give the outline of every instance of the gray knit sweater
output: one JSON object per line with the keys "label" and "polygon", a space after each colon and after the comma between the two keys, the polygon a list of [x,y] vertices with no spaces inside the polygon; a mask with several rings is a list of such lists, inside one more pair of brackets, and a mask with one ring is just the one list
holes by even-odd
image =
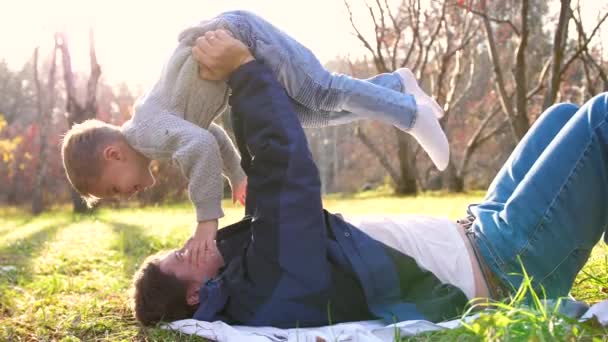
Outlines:
{"label": "gray knit sweater", "polygon": [[123,125],[122,131],[128,142],[133,148],[151,159],[175,162],[187,178],[189,195],[196,208],[198,222],[223,217],[221,205],[222,193],[222,171],[233,187],[243,181],[245,175],[240,165],[240,157],[234,145],[224,130],[212,122],[218,116],[227,110],[229,91],[227,83],[202,80],[198,76],[198,67],[190,52],[194,38],[181,35],[178,45],[166,64],[158,81],[147,94],[137,101],[132,119]]}
{"label": "gray knit sweater", "polygon": [[[240,157],[234,145],[222,128],[212,123],[215,118],[226,111],[229,93],[228,85],[224,82],[202,80],[198,76],[198,66],[191,53],[191,49],[197,38],[210,30],[223,29],[230,31],[235,37],[242,39],[244,35],[225,17],[222,15],[190,27],[180,33],[177,46],[167,62],[158,81],[147,94],[137,101],[133,118],[123,125],[123,133],[132,147],[151,159],[167,161],[171,160],[177,163],[189,181],[188,189],[190,198],[196,207],[198,221],[220,218],[224,215],[221,208],[222,190],[222,171],[233,187],[244,179],[245,175],[240,165]],[[328,113],[311,111],[294,102],[294,108],[301,122],[304,127],[319,127],[328,125]],[[254,47],[249,45],[255,57],[263,61],[265,56]]]}

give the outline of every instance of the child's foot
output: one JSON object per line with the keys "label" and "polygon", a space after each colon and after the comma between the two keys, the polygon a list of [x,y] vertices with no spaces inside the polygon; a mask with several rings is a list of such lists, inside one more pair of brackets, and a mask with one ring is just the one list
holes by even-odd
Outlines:
{"label": "child's foot", "polygon": [[401,68],[395,71],[401,78],[405,88],[405,92],[413,95],[417,103],[425,103],[433,110],[434,114],[437,118],[442,118],[444,114],[443,110],[433,98],[425,93],[419,86],[415,77],[411,71],[407,68]]}
{"label": "child's foot", "polygon": [[407,129],[397,126],[397,127],[413,136],[427,153],[436,167],[441,171],[445,170],[449,162],[449,146],[447,138],[440,125],[433,109],[427,103],[419,103],[416,120],[411,128]]}

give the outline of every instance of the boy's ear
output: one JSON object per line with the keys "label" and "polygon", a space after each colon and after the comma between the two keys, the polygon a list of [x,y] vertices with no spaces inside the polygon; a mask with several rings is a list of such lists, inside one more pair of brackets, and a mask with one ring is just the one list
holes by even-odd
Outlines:
{"label": "boy's ear", "polygon": [[199,288],[196,286],[188,286],[188,288],[186,294],[186,300],[187,304],[191,306],[199,304],[200,300],[199,299]]}
{"label": "boy's ear", "polygon": [[109,144],[103,149],[102,153],[104,160],[118,160],[122,159],[122,152],[118,145],[113,144]]}

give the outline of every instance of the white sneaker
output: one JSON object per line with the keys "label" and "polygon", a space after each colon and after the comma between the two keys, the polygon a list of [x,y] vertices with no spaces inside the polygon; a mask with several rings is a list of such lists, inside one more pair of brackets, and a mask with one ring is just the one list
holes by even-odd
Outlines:
{"label": "white sneaker", "polygon": [[401,68],[395,71],[401,78],[403,82],[405,88],[405,92],[413,95],[417,103],[422,104],[426,103],[433,111],[435,116],[439,119],[444,116],[444,111],[434,99],[423,91],[419,86],[415,77],[411,71],[407,68]]}

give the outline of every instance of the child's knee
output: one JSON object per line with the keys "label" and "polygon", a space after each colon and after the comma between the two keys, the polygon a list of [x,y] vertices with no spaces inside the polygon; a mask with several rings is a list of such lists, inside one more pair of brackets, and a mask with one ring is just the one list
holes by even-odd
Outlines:
{"label": "child's knee", "polygon": [[256,19],[254,18],[258,18],[258,16],[252,12],[245,10],[232,10],[234,11],[229,11],[224,13],[224,15],[229,15],[237,17],[246,21],[250,21]]}
{"label": "child's knee", "polygon": [[194,26],[189,27],[180,33],[178,39],[182,44],[193,46],[198,38],[202,36],[206,33],[212,31],[221,29],[229,31],[234,34],[228,23],[222,17],[217,17],[210,20],[202,22]]}

